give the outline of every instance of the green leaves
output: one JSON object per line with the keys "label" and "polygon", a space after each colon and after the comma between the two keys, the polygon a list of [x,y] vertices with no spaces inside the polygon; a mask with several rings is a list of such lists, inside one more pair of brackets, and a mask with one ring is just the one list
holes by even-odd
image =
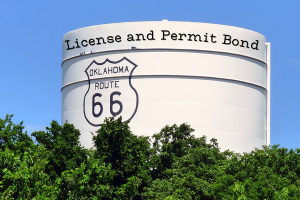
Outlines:
{"label": "green leaves", "polygon": [[149,161],[150,157],[150,142],[148,137],[138,136],[133,135],[127,123],[122,123],[122,118],[115,119],[112,117],[106,119],[100,128],[93,137],[96,150],[95,154],[95,158],[102,160],[107,165],[111,165],[111,170],[115,172],[113,179],[109,182],[113,188],[113,197],[121,199],[128,199],[134,196],[140,196],[144,187],[147,186],[152,179],[150,173],[150,168],[151,166]]}
{"label": "green leaves", "polygon": [[66,170],[73,169],[80,167],[81,163],[86,162],[87,160],[87,154],[85,149],[81,146],[79,141],[80,133],[78,129],[77,129],[71,124],[66,123],[61,127],[56,121],[52,121],[51,126],[46,128],[47,131],[40,131],[32,133],[32,136],[36,138],[38,145],[43,145],[50,152],[49,157],[49,161],[46,167],[46,173],[50,175],[52,181],[61,176],[61,173]]}
{"label": "green leaves", "polygon": [[81,146],[79,141],[80,133],[73,125],[66,123],[62,126],[54,120],[45,131],[35,132],[31,135],[37,139],[35,144],[23,129],[22,123],[15,125],[12,121],[12,115],[7,115],[5,119],[0,119],[0,199],[136,199],[185,199],[238,199],[242,200],[255,199],[300,199],[300,149],[290,150],[275,145],[271,147],[265,146],[243,155],[228,151],[221,152],[216,139],[211,139],[208,143],[205,136],[197,138],[192,135],[193,129],[187,124],[166,126],[158,133],[154,134],[151,141],[148,137],[132,135],[128,123],[122,123],[122,118],[107,118],[101,127],[93,136],[94,148],[86,149]]}
{"label": "green leaves", "polygon": [[62,191],[65,194],[64,199],[78,199],[80,196],[80,199],[91,199],[95,197],[100,198],[108,197],[112,197],[112,190],[111,185],[108,185],[113,178],[115,174],[111,169],[111,166],[107,166],[102,162],[96,159],[90,159],[87,164],[82,163],[80,167],[71,170],[67,170],[62,173],[60,181],[60,187]]}
{"label": "green leaves", "polygon": [[[257,149],[249,153],[242,155],[244,156],[238,155],[228,161],[231,162],[230,166],[235,166],[234,170],[228,168],[224,171],[233,175],[234,175],[237,182],[244,186],[244,195],[251,199],[262,198],[271,199],[275,199],[281,195],[281,191],[286,187],[289,191],[289,198],[294,199],[299,199],[299,166],[298,164],[300,160],[299,154],[292,150],[288,151],[287,149],[283,148],[278,148],[278,146],[274,146],[271,148],[266,146],[261,149]],[[287,188],[292,188],[291,190]]]}
{"label": "green leaves", "polygon": [[10,149],[6,148],[4,151],[0,150],[0,161],[1,159],[0,168],[2,169],[3,175],[2,180],[0,186],[1,199],[29,199],[35,197],[40,197],[54,199],[57,192],[57,188],[51,185],[49,177],[44,170],[47,163],[47,150],[42,146],[38,147],[33,151],[30,149],[24,152],[22,159],[19,155],[15,155]]}
{"label": "green leaves", "polygon": [[19,153],[23,153],[24,152],[26,148],[30,148],[33,143],[32,139],[25,133],[23,132],[24,128],[24,126],[22,126],[23,122],[17,125],[13,123],[11,119],[12,119],[13,115],[9,115],[7,114],[4,120],[0,118],[0,149],[3,150],[6,148]]}

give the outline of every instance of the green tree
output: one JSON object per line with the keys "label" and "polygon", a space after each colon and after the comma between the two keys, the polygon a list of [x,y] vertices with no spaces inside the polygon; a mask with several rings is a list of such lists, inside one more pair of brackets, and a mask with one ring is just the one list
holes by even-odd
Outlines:
{"label": "green tree", "polygon": [[[230,152],[221,153],[215,139],[212,139],[210,143],[206,143],[206,137],[198,138],[191,136],[186,144],[195,144],[194,148],[188,147],[182,156],[177,156],[174,152],[173,162],[170,168],[164,171],[164,178],[158,178],[152,182],[151,187],[145,188],[145,192],[143,193],[144,199],[166,199],[170,198],[177,199],[214,199],[213,191],[214,191],[213,183],[215,182],[216,178],[224,174],[222,167],[226,161],[227,156]],[[190,127],[185,124],[180,125]],[[174,126],[176,131],[177,126]]]}
{"label": "green tree", "polygon": [[39,145],[44,145],[47,150],[52,153],[49,156],[49,161],[46,167],[45,172],[51,176],[51,180],[53,181],[57,178],[60,177],[63,171],[68,170],[74,169],[81,166],[81,164],[87,161],[87,156],[86,151],[80,144],[79,140],[80,134],[79,130],[75,128],[72,124],[66,123],[62,126],[57,123],[57,122],[53,120],[50,127],[46,127],[46,131],[41,131],[33,132],[32,135],[36,140]]}
{"label": "green tree", "polygon": [[8,148],[4,150],[0,150],[0,168],[3,173],[1,178],[0,185],[0,198],[3,199],[55,199],[58,195],[59,190],[56,184],[51,184],[50,180],[49,175],[45,173],[45,168],[47,164],[50,152],[47,151],[43,145],[33,149],[26,149],[21,159],[19,154],[16,155],[13,151]]}
{"label": "green tree", "polygon": [[9,115],[7,114],[4,120],[0,118],[0,149],[3,151],[7,148],[18,154],[19,153],[24,153],[25,150],[33,145],[33,142],[31,138],[27,134],[24,130],[23,122],[17,125],[12,122],[12,119],[13,115]]}
{"label": "green tree", "polygon": [[110,197],[112,197],[113,193],[113,189],[110,184],[113,179],[115,175],[113,170],[111,170],[111,165],[106,165],[105,163],[98,159],[89,158],[87,163],[82,163],[80,167],[73,169],[64,171],[59,179],[60,187],[64,194],[66,194],[63,199],[104,199]]}
{"label": "green tree", "polygon": [[198,138],[192,135],[193,129],[187,124],[168,126],[164,127],[159,133],[153,135],[152,145],[148,137],[138,136],[133,135],[127,123],[122,123],[122,118],[107,118],[93,137],[94,148],[87,150],[80,146],[79,139],[80,133],[73,125],[66,123],[61,127],[56,121],[51,122],[51,127],[46,127],[46,131],[39,131],[32,134],[36,139],[36,144],[23,130],[22,122],[16,126],[12,121],[12,115],[6,115],[6,119],[0,119],[0,199],[7,199],[143,199],[226,199],[230,200],[267,199],[300,199],[300,149],[290,150],[275,145],[271,147],[265,146],[261,149],[256,149],[248,153],[240,154],[228,151],[220,151],[217,140],[213,139],[208,143],[205,136]]}
{"label": "green tree", "polygon": [[96,149],[95,158],[102,160],[105,162],[107,166],[111,166],[111,170],[113,170],[114,176],[110,184],[114,191],[112,198],[127,199],[134,197],[134,199],[140,199],[143,188],[151,182],[150,169],[150,143],[148,137],[138,136],[133,135],[127,123],[122,123],[122,118],[120,117],[116,119],[112,117],[110,118],[106,118],[100,128],[93,137],[94,144]]}
{"label": "green tree", "polygon": [[[32,140],[27,134],[24,130],[23,122],[17,125],[12,122],[12,119],[13,115],[9,115],[7,114],[4,120],[0,118],[0,150],[2,153],[2,155],[4,155],[3,153],[7,148],[7,152],[9,150],[15,154],[13,155],[18,155],[21,159],[23,156],[25,151],[29,148],[34,147],[34,144]],[[0,170],[0,181],[3,181],[4,174],[5,174],[3,170],[5,169],[7,164],[3,163],[2,164]]]}
{"label": "green tree", "polygon": [[207,145],[205,137],[200,138],[196,138],[191,134],[194,130],[187,124],[182,124],[178,126],[175,124],[171,126],[165,126],[159,133],[152,135],[153,141],[153,147],[151,150],[151,165],[152,169],[151,172],[153,179],[160,178],[164,178],[164,173],[166,169],[170,169],[173,163],[179,158],[188,154],[189,150],[198,147]]}
{"label": "green tree", "polygon": [[[244,196],[250,199],[280,199],[287,195],[288,195],[288,199],[300,199],[300,181],[299,177],[300,173],[300,149],[293,150],[289,150],[285,148],[278,148],[278,144],[272,147],[264,146],[263,149],[256,149],[248,153],[244,153],[243,155],[236,154],[228,160],[228,165],[226,165],[224,170],[227,175],[234,177],[234,183],[228,188],[228,194],[229,194],[235,197],[238,191],[242,192]],[[238,188],[244,188],[242,190],[238,190]]]}

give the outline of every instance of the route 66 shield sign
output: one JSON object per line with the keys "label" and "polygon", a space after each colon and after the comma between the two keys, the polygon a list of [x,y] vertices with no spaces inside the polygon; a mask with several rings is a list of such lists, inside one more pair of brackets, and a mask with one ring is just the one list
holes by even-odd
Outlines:
{"label": "route 66 shield sign", "polygon": [[101,126],[105,118],[114,115],[121,115],[124,122],[132,119],[137,111],[138,105],[138,94],[136,90],[132,84],[132,74],[135,69],[137,65],[124,56],[123,58],[117,61],[112,61],[108,59],[101,63],[99,63],[95,60],[92,61],[90,65],[86,68],[85,72],[88,78],[88,88],[85,94],[83,104],[83,110],[85,118],[90,125],[94,126]]}

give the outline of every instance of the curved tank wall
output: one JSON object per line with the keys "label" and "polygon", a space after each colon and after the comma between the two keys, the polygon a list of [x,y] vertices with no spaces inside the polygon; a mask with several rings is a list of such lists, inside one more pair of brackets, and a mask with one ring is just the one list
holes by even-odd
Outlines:
{"label": "curved tank wall", "polygon": [[194,134],[198,137],[205,135],[209,138],[217,138],[221,149],[229,149],[239,152],[249,151],[267,144],[269,140],[267,132],[268,71],[267,66],[268,57],[265,37],[257,32],[235,27],[213,24],[185,22],[156,21],[158,22],[133,22],[101,25],[84,28],[72,31],[64,35],[62,45],[63,54],[62,71],[62,123],[67,121],[74,124],[81,132],[81,144],[87,147],[92,147],[91,133],[100,128],[103,119],[113,114],[122,116],[124,121],[130,120],[130,127],[134,134],[149,136],[159,131],[163,126],[188,122],[195,130]]}

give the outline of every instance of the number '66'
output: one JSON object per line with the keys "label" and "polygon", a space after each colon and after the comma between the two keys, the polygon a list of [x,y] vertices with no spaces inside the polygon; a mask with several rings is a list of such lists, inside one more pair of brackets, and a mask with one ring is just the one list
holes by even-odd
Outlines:
{"label": "number '66'", "polygon": [[[120,96],[121,94],[121,93],[117,91],[114,92],[112,92],[110,96],[110,113],[113,115],[117,115],[121,113],[123,109],[123,107],[122,103],[118,100],[113,100],[115,94],[116,95]],[[101,102],[97,102],[95,101],[96,97],[100,97],[103,95],[99,93],[95,93],[92,98],[92,113],[94,117],[100,117],[103,111],[103,104],[102,106]],[[119,110],[116,112],[113,111],[113,106],[114,104],[118,104],[119,106]],[[95,113],[95,109],[98,105],[100,108],[100,109],[98,113]]]}

